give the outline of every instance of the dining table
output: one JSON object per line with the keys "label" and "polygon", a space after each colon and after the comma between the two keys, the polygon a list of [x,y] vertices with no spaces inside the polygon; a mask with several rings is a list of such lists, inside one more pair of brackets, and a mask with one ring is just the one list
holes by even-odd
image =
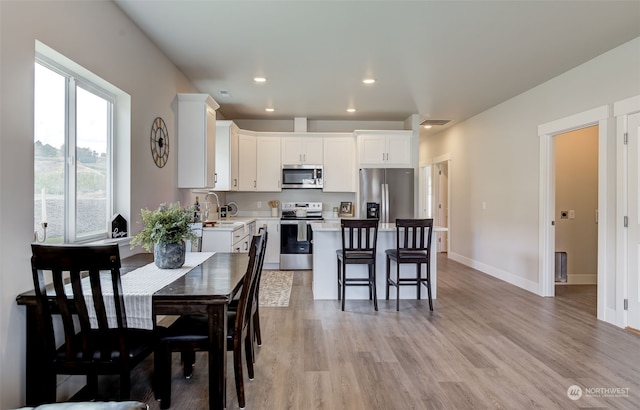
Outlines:
{"label": "dining table", "polygon": [[[209,383],[209,409],[222,409],[226,407],[226,398],[227,350],[226,346],[227,324],[227,314],[229,303],[240,290],[249,260],[247,253],[202,253],[196,252],[191,259],[187,253],[187,261],[191,260],[191,266],[186,263],[181,272],[165,272],[170,270],[156,268],[153,264],[153,254],[143,253],[121,259],[121,271],[125,301],[125,308],[128,316],[130,309],[127,300],[128,296],[137,298],[135,305],[140,305],[140,290],[130,283],[141,282],[149,283],[148,275],[158,271],[171,275],[154,290],[144,300],[150,300],[150,308],[142,310],[147,317],[140,318],[129,327],[157,327],[160,320],[166,316],[177,316],[185,314],[200,314],[209,316],[208,385]],[[39,387],[50,375],[44,374],[42,363],[47,359],[38,340],[39,331],[37,325],[38,306],[34,290],[17,295],[17,304],[26,306],[26,397],[27,405],[35,405],[47,402]],[[55,299],[52,295],[49,301],[55,312]]]}

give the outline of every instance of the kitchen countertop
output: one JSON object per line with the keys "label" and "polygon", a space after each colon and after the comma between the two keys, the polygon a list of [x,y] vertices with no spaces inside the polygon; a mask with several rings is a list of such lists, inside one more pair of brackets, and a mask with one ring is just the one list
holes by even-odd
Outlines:
{"label": "kitchen countertop", "polygon": [[216,225],[212,227],[204,227],[203,230],[225,230],[232,231],[238,227],[238,224],[246,225],[257,221],[258,220],[280,220],[280,217],[264,216],[234,216],[215,221]]}
{"label": "kitchen countertop", "polygon": [[255,222],[256,218],[244,217],[231,217],[223,219],[214,221],[217,223],[213,226],[208,226],[203,228],[203,230],[232,231],[238,228],[238,226],[249,224]]}
{"label": "kitchen countertop", "polygon": [[[339,221],[335,222],[325,222],[323,223],[315,222],[311,224],[312,229],[315,233],[315,231],[341,231],[341,226]],[[395,223],[380,223],[378,226],[378,231],[383,232],[396,231],[396,227]],[[448,228],[439,226],[434,226],[434,231],[439,232],[444,232],[448,231]]]}

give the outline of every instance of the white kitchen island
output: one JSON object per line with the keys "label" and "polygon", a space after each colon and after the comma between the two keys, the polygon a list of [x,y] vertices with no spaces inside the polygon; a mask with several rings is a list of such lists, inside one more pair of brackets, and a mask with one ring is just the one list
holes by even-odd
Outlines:
{"label": "white kitchen island", "polygon": [[[316,300],[338,300],[338,295],[336,250],[342,248],[341,237],[341,228],[339,222],[312,223],[313,237],[313,295]],[[386,259],[385,250],[396,248],[396,230],[395,223],[380,223],[378,229],[378,237],[376,257],[376,285],[378,299],[385,299],[386,265]],[[436,232],[448,231],[443,227],[434,227],[431,244],[431,261],[430,265],[431,277],[432,298],[436,300],[437,292],[437,247]],[[369,299],[368,286],[348,286],[346,290],[346,299]],[[367,277],[367,265],[347,265],[347,275]],[[416,286],[402,286],[400,293],[400,299],[416,299]],[[415,277],[416,264],[402,264],[401,269],[401,276]],[[390,286],[390,299],[395,300],[396,296],[396,287]],[[421,299],[428,299],[427,289],[423,286],[421,292]],[[392,277],[395,277],[395,262],[391,263]],[[426,269],[422,268],[422,276],[426,276]]]}

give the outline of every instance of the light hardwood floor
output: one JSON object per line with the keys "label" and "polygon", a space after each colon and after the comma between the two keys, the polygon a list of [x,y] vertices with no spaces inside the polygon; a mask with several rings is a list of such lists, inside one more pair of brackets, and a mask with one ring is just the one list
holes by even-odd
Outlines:
{"label": "light hardwood floor", "polygon": [[[557,298],[542,298],[444,258],[439,258],[438,297],[431,313],[426,301],[401,300],[400,312],[395,312],[395,301],[381,301],[378,313],[369,301],[347,300],[345,312],[341,312],[337,301],[314,301],[311,292],[311,271],[296,271],[289,308],[261,308],[264,345],[257,349],[256,380],[246,381],[247,409],[524,409],[564,409],[581,408],[638,409],[640,405],[640,336],[596,320],[594,293],[561,289]],[[199,356],[192,380],[182,379],[179,355],[174,354],[172,409],[205,409],[207,404],[205,357]],[[159,408],[150,387],[151,357],[135,370],[133,398],[147,402],[152,410]],[[227,408],[237,408],[230,355],[227,394]],[[572,384],[582,388],[582,398],[573,401],[566,392]],[[598,389],[619,388],[616,392]]]}

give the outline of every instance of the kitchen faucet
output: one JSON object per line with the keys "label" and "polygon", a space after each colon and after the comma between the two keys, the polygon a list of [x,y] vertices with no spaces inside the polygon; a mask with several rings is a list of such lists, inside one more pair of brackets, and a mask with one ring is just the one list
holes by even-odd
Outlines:
{"label": "kitchen faucet", "polygon": [[219,212],[220,208],[220,204],[218,195],[214,192],[213,191],[209,191],[206,195],[205,197],[205,201],[209,201],[208,200],[209,195],[213,195],[215,197],[216,201],[217,209],[216,207],[216,212]]}

